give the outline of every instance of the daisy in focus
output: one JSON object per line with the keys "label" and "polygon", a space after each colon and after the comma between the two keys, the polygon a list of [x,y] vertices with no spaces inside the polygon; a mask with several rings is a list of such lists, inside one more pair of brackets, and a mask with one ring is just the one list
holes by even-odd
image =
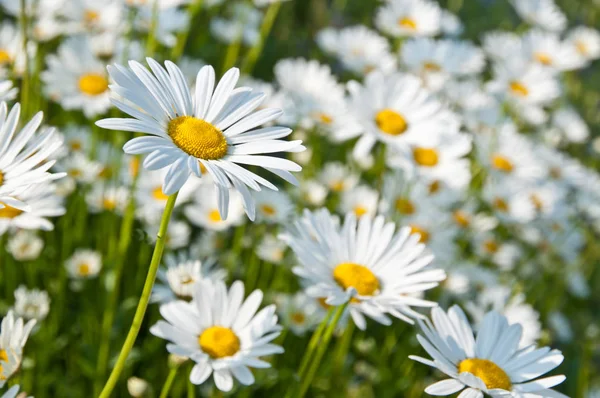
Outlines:
{"label": "daisy in focus", "polygon": [[97,122],[98,126],[109,129],[147,133],[149,136],[134,138],[124,145],[124,151],[130,154],[149,154],[142,163],[146,169],[155,170],[169,167],[162,186],[164,194],[171,195],[180,190],[192,174],[198,177],[202,177],[201,165],[213,179],[219,195],[219,211],[222,219],[226,219],[228,213],[229,189],[233,188],[241,193],[247,214],[252,221],[255,216],[254,202],[248,188],[259,191],[262,186],[277,191],[276,185],[239,165],[253,165],[260,166],[288,181],[296,184],[296,179],[289,171],[300,171],[302,167],[284,158],[262,155],[279,152],[299,152],[305,150],[300,141],[278,140],[291,134],[291,129],[280,127],[255,128],[274,120],[283,113],[277,109],[263,109],[255,112],[264,97],[262,93],[255,93],[249,88],[234,88],[239,76],[239,69],[229,69],[215,89],[215,72],[211,66],[205,66],[199,71],[193,96],[179,68],[170,61],[165,62],[167,71],[153,59],[147,58],[152,73],[139,63],[131,60],[129,69],[119,65],[109,66],[109,72],[116,84],[111,89],[126,100],[114,99],[113,103],[134,119],[105,119]]}
{"label": "daisy in focus", "polygon": [[566,396],[550,389],[566,380],[564,375],[538,378],[560,365],[564,358],[560,351],[546,347],[536,348],[533,344],[524,348],[519,348],[522,332],[521,324],[509,324],[505,316],[493,311],[486,315],[476,338],[464,313],[458,306],[454,306],[446,312],[439,308],[432,309],[432,320],[418,321],[423,334],[416,337],[432,359],[415,356],[409,358],[439,370],[451,378],[433,384],[426,388],[425,392],[431,395],[451,395],[461,391],[460,397],[484,398],[484,393],[494,397],[547,397],[566,398]]}
{"label": "daisy in focus", "polygon": [[418,243],[420,236],[411,234],[411,229],[407,227],[396,230],[395,223],[386,223],[381,215],[375,218],[361,217],[359,221],[352,212],[347,215],[342,225],[324,209],[312,213],[306,210],[303,217],[296,221],[288,233],[282,237],[295,253],[299,263],[293,270],[307,285],[306,293],[311,297],[324,299],[328,305],[341,305],[350,301],[349,310],[353,320],[360,329],[366,329],[365,315],[385,325],[391,325],[390,315],[410,323],[421,315],[410,307],[434,307],[436,303],[421,299],[420,294],[435,287],[446,278],[443,270],[428,267],[433,259],[432,255],[425,253],[425,245]]}
{"label": "daisy in focus", "polygon": [[151,333],[158,337],[168,340],[167,349],[170,353],[191,358],[195,363],[189,377],[192,383],[198,385],[203,383],[212,375],[217,388],[222,391],[229,391],[233,388],[234,378],[244,385],[252,385],[255,381],[254,376],[249,367],[267,368],[271,365],[259,358],[263,356],[283,353],[282,347],[270,343],[281,333],[281,327],[277,323],[278,318],[275,314],[275,305],[270,305],[258,311],[264,294],[259,290],[255,290],[244,300],[244,285],[241,281],[234,282],[229,290],[223,282],[204,281],[195,285],[192,302],[176,301],[160,306],[160,312],[166,321],[160,321],[150,329]]}

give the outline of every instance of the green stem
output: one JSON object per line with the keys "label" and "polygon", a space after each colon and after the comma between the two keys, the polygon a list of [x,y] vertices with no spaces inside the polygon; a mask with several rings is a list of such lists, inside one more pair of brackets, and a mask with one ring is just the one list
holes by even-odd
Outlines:
{"label": "green stem", "polygon": [[175,62],[180,58],[183,53],[187,39],[190,33],[191,27],[194,19],[199,13],[202,8],[203,0],[197,0],[190,4],[188,8],[189,22],[187,28],[180,33],[179,33],[175,47],[173,49],[171,56],[171,60]]}
{"label": "green stem", "polygon": [[165,236],[167,232],[168,226],[177,196],[177,192],[169,197],[164,211],[162,217],[157,236],[157,240],[144,286],[135,314],[132,324],[118,358],[114,368],[99,397],[102,398],[108,398],[113,390],[125,365],[126,360],[134,344],[142,324],[154,284],[155,279],[165,246]]}
{"label": "green stem", "polygon": [[237,60],[241,46],[241,38],[236,39],[236,40],[229,44],[224,61],[222,67],[222,74],[223,74],[232,67],[234,66]]}
{"label": "green stem", "polygon": [[298,376],[302,379],[305,373],[319,342],[324,331],[333,314],[335,307],[331,307],[328,312],[315,331],[312,336],[302,360],[298,372]]}
{"label": "green stem", "polygon": [[246,56],[242,68],[242,72],[246,74],[251,74],[258,59],[263,51],[266,40],[271,31],[282,3],[279,0],[278,2],[272,3],[267,10],[260,29],[260,36],[257,42],[250,50]]}
{"label": "green stem", "polygon": [[108,292],[107,301],[103,318],[101,333],[101,344],[99,350],[96,372],[97,377],[94,390],[96,395],[102,384],[100,384],[104,377],[108,362],[110,351],[110,334],[114,319],[119,297],[119,287],[121,282],[126,256],[131,240],[132,232],[135,219],[135,194],[139,172],[134,179],[133,183],[130,190],[130,197],[120,230],[119,236],[120,236],[118,249],[115,260],[113,292]]}
{"label": "green stem", "polygon": [[317,348],[316,354],[311,362],[309,369],[306,375],[303,379],[298,398],[303,398],[311,384],[321,363],[321,362],[338,323],[350,302],[348,302],[343,305],[336,308],[335,313],[332,320],[329,324]]}
{"label": "green stem", "polygon": [[[186,379],[187,387],[187,398],[195,398],[196,394],[196,386],[188,379]],[[189,370],[188,374],[190,374],[193,368],[194,364],[192,363],[191,362],[188,366]]]}
{"label": "green stem", "polygon": [[165,382],[161,391],[160,394],[159,398],[167,398],[170,390],[176,377],[178,370],[180,366],[178,365],[174,365],[176,366],[172,367]]}
{"label": "green stem", "polygon": [[22,39],[22,47],[24,59],[24,69],[21,78],[21,91],[20,100],[22,109],[21,110],[22,120],[27,120],[28,116],[28,109],[29,101],[28,97],[29,93],[29,67],[27,45],[28,47],[27,30],[27,19],[26,0],[20,0],[20,24]]}
{"label": "green stem", "polygon": [[159,0],[154,0],[152,9],[152,13],[149,33],[146,45],[146,55],[152,58],[156,49],[156,29],[158,24],[159,8]]}

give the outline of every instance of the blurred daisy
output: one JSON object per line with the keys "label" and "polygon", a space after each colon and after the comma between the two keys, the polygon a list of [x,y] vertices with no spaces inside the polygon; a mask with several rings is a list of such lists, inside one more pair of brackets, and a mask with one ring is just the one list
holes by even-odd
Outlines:
{"label": "blurred daisy", "polygon": [[432,309],[432,320],[418,321],[423,334],[416,337],[432,359],[414,356],[410,358],[441,371],[451,378],[436,383],[426,388],[425,392],[432,395],[451,395],[465,389],[462,393],[463,397],[483,398],[484,393],[494,397],[514,396],[519,397],[567,397],[549,389],[565,381],[565,376],[555,376],[539,379],[538,378],[561,364],[564,358],[560,351],[546,347],[537,349],[534,345],[519,349],[523,326],[519,324],[509,324],[506,317],[494,311],[487,314],[483,320],[476,339],[464,313],[458,306],[454,306],[446,312],[439,308]]}
{"label": "blurred daisy", "polygon": [[50,303],[50,299],[47,292],[43,290],[35,289],[28,290],[25,286],[21,285],[14,291],[15,301],[13,309],[16,316],[31,320],[41,321],[48,315]]}
{"label": "blurred daisy", "polygon": [[500,221],[507,222],[526,223],[532,220],[536,215],[536,210],[535,205],[525,190],[523,184],[513,179],[506,179],[501,182],[491,179],[483,186],[482,198],[489,204],[495,215]]}
{"label": "blurred daisy", "polygon": [[327,28],[319,32],[316,39],[319,46],[326,52],[333,55],[341,61],[345,68],[359,75],[365,75],[374,70],[380,70],[384,72],[392,72],[396,65],[396,62],[390,50],[390,46],[388,40],[375,32],[362,25],[348,27],[338,30],[331,28]]}
{"label": "blurred daisy", "polygon": [[56,168],[61,171],[65,172],[71,179],[78,183],[85,184],[90,184],[97,181],[98,176],[102,171],[103,167],[102,163],[91,159],[83,152],[75,152],[59,161]]}
{"label": "blurred daisy", "polygon": [[244,215],[243,204],[237,192],[233,192],[230,197],[227,219],[222,219],[219,210],[219,204],[217,195],[212,185],[202,184],[197,190],[194,196],[194,201],[184,208],[184,214],[192,224],[207,229],[217,231],[224,231],[234,226],[241,225],[244,221]]}
{"label": "blurred daisy", "polygon": [[310,205],[315,206],[322,206],[324,203],[329,192],[328,188],[320,182],[316,180],[306,180],[300,184],[299,189],[299,194],[300,198]]}
{"label": "blurred daisy", "polygon": [[269,363],[258,358],[283,352],[282,347],[269,343],[280,334],[281,326],[277,325],[277,318],[274,305],[268,306],[257,313],[263,296],[261,290],[255,290],[244,301],[244,284],[236,280],[228,291],[223,282],[202,281],[194,287],[192,302],[176,301],[160,306],[160,313],[167,321],[160,321],[149,330],[156,336],[170,341],[166,348],[171,353],[191,358],[195,363],[190,375],[190,381],[197,385],[204,383],[212,374],[217,388],[222,391],[231,391],[234,378],[244,385],[254,385],[254,376],[249,367],[270,367]]}
{"label": "blurred daisy", "polygon": [[253,195],[256,203],[257,215],[257,221],[269,223],[279,223],[284,224],[294,212],[294,205],[289,196],[285,192],[267,191],[260,191]]}
{"label": "blurred daisy", "polygon": [[441,29],[442,33],[448,36],[454,36],[452,37],[458,36],[464,32],[464,26],[462,22],[458,16],[448,11],[443,9],[441,17]]}
{"label": "blurred daisy", "polygon": [[93,54],[89,40],[82,36],[74,36],[63,41],[59,47],[56,55],[52,54],[47,57],[48,68],[41,75],[45,85],[44,89],[48,97],[54,101],[59,102],[65,110],[81,109],[87,118],[91,118],[106,111],[110,106],[109,93],[109,82],[104,63]]}
{"label": "blurred daisy", "polygon": [[9,240],[6,247],[8,252],[11,253],[14,258],[19,261],[30,261],[38,258],[44,246],[44,241],[33,232],[25,230],[20,230],[13,235]]}
{"label": "blurred daisy", "polygon": [[[189,243],[191,234],[191,228],[188,222],[177,220],[171,220],[167,233],[165,236],[165,244],[167,248],[173,250],[187,247]],[[153,245],[156,241],[159,228],[159,223],[151,224],[146,226],[146,232]]]}
{"label": "blurred daisy", "polygon": [[560,38],[558,34],[554,33],[537,30],[530,30],[524,37],[522,43],[524,54],[530,61],[554,71],[563,71],[575,69],[581,66],[581,64],[576,53],[576,49],[563,42]]}
{"label": "blurred daisy", "polygon": [[127,389],[130,395],[135,398],[141,398],[145,396],[149,392],[151,388],[149,383],[145,380],[134,376],[127,379]]}
{"label": "blurred daisy", "polygon": [[499,62],[505,62],[509,57],[513,57],[516,55],[522,55],[523,51],[522,46],[522,38],[514,32],[504,31],[491,31],[483,34],[482,43],[482,48],[486,54],[494,61]]}
{"label": "blurred daisy", "polygon": [[[24,70],[26,57],[23,51],[23,42],[20,31],[17,26],[4,22],[0,28],[0,74],[4,75],[10,72],[19,75],[21,75]],[[34,43],[29,43],[28,51],[30,58],[35,52],[35,47]]]}
{"label": "blurred daisy", "polygon": [[533,25],[538,26],[546,30],[558,32],[564,30],[567,24],[567,18],[553,1],[555,0],[511,0],[511,3],[521,18]]}
{"label": "blurred daisy", "polygon": [[225,271],[216,267],[216,263],[212,258],[204,261],[196,260],[192,260],[190,255],[181,252],[179,255],[169,255],[165,256],[164,261],[165,267],[160,268],[157,275],[158,280],[153,289],[151,300],[153,302],[167,303],[176,300],[190,300],[197,283],[206,278],[213,280],[223,280],[226,275]]}
{"label": "blurred daisy", "polygon": [[435,36],[440,32],[441,24],[442,11],[437,3],[427,0],[390,0],[376,11],[375,24],[382,32],[395,37],[410,36]]}
{"label": "blurred daisy", "polygon": [[295,253],[299,263],[293,270],[309,287],[305,290],[309,296],[324,299],[327,305],[340,305],[349,301],[349,311],[359,329],[366,329],[365,315],[385,325],[391,325],[390,315],[411,323],[411,318],[420,317],[411,307],[431,307],[437,304],[418,298],[422,293],[438,285],[446,277],[443,270],[426,268],[434,257],[424,253],[425,245],[418,243],[418,236],[411,236],[409,228],[405,227],[396,232],[395,223],[385,223],[382,216],[374,218],[363,217],[358,221],[354,213],[349,213],[341,227],[337,218],[331,216],[325,208],[314,213],[306,211],[283,238]]}
{"label": "blurred daisy", "polygon": [[235,3],[232,8],[232,16],[230,19],[220,18],[212,18],[210,22],[210,29],[212,34],[222,41],[229,44],[241,41],[248,46],[253,46],[258,40],[260,36],[259,31],[260,25],[262,18],[262,13],[254,7],[243,3]]}
{"label": "blurred daisy", "polygon": [[357,185],[360,179],[359,175],[351,170],[346,164],[339,162],[329,162],[324,164],[319,176],[319,180],[330,190],[338,193],[351,190]]}
{"label": "blurred daisy", "polygon": [[101,1],[93,0],[70,0],[65,2],[65,7],[61,7],[61,16],[66,19],[66,29],[71,33],[93,32],[97,33],[107,31],[121,31],[121,25],[125,19],[123,1],[121,0],[105,0]]}
{"label": "blurred daisy", "polygon": [[0,81],[0,101],[4,102],[14,100],[16,97],[18,92],[18,88],[14,87],[13,86],[13,82],[9,80],[2,80],[4,81]]}
{"label": "blurred daisy", "polygon": [[258,257],[264,261],[269,262],[275,264],[280,264],[284,261],[285,254],[287,247],[286,243],[282,241],[271,235],[265,235],[256,248],[256,253]]}
{"label": "blurred daisy", "polygon": [[586,142],[590,134],[588,125],[574,108],[570,107],[561,107],[554,112],[552,116],[552,124],[560,131],[561,137],[563,137],[569,142],[578,143],[582,143]]}
{"label": "blurred daisy", "polygon": [[32,185],[51,181],[63,177],[64,173],[51,173],[47,171],[56,163],[52,158],[62,145],[62,140],[56,133],[54,128],[43,128],[38,132],[44,114],[40,111],[17,132],[21,107],[19,103],[15,104],[9,111],[6,102],[1,102],[0,107],[0,225],[2,217],[6,218],[10,215],[17,215],[27,209],[26,198],[31,199],[31,195],[23,193]]}
{"label": "blurred daisy", "polygon": [[65,267],[70,277],[76,279],[88,279],[95,278],[100,272],[102,265],[102,260],[101,255],[98,251],[83,249],[78,249],[65,263]]}
{"label": "blurred daisy", "polygon": [[88,204],[90,212],[97,213],[105,211],[110,212],[114,212],[121,215],[124,211],[127,205],[129,197],[129,188],[122,186],[106,186],[102,184],[94,184],[89,192],[86,196],[86,203]]}
{"label": "blurred daisy", "polygon": [[86,126],[79,126],[74,124],[70,124],[60,130],[63,135],[65,156],[72,153],[82,153],[86,154],[90,152],[92,143],[92,132],[90,128]]}
{"label": "blurred daisy", "polygon": [[0,236],[10,229],[25,229],[50,231],[54,229],[54,224],[47,218],[65,215],[64,198],[58,195],[55,184],[45,183],[31,185],[15,199],[27,203],[28,207],[27,211],[20,210],[19,208],[8,205],[0,209]]}
{"label": "blurred daisy", "polygon": [[176,34],[188,28],[189,22],[189,16],[185,10],[174,7],[162,8],[158,14],[158,20],[155,27],[153,27],[153,5],[147,2],[139,8],[134,23],[135,27],[148,35],[151,29],[155,29],[154,35],[160,43],[167,47],[171,47],[175,46],[177,39]]}
{"label": "blurred daisy", "polygon": [[575,48],[577,52],[578,56],[582,58],[582,63],[586,64],[596,59],[600,58],[600,31],[584,26],[579,26],[570,31],[567,35],[566,40],[566,44]]}
{"label": "blurred daisy", "polygon": [[305,335],[307,331],[313,330],[325,316],[325,312],[320,304],[314,298],[307,296],[304,292],[299,292],[295,294],[280,294],[276,296],[274,300],[277,306],[277,311],[281,319],[282,324],[297,336],[301,336]]}
{"label": "blurred daisy", "polygon": [[144,161],[144,167],[153,170],[169,167],[163,186],[163,192],[167,195],[175,194],[186,182],[191,174],[201,177],[201,164],[213,178],[219,194],[219,211],[222,219],[226,219],[229,199],[229,189],[233,188],[241,193],[249,218],[253,220],[255,215],[254,202],[248,189],[261,190],[259,184],[273,190],[278,189],[267,180],[249,171],[240,165],[258,165],[295,184],[297,180],[289,171],[300,171],[301,167],[287,159],[260,154],[280,152],[297,152],[305,149],[299,141],[283,141],[278,139],[291,134],[290,128],[272,127],[252,130],[261,125],[272,121],[282,114],[279,109],[265,109],[252,113],[262,101],[263,95],[246,88],[234,89],[240,73],[235,67],[228,71],[214,90],[215,78],[213,67],[203,67],[199,72],[194,100],[180,70],[172,62],[166,61],[167,71],[155,61],[147,58],[153,74],[137,62],[130,61],[130,69],[117,65],[109,67],[109,72],[116,83],[112,89],[139,108],[135,108],[118,99],[113,101],[116,106],[134,117],[133,119],[106,119],[96,122],[100,127],[118,130],[144,132],[150,135],[131,139],[124,147],[125,152],[131,154],[149,154]]}
{"label": "blurred daisy", "polygon": [[379,198],[379,194],[377,191],[366,185],[361,185],[351,190],[343,192],[341,197],[341,201],[339,207],[340,212],[345,214],[349,212],[354,213],[357,218],[364,216],[370,217],[374,217],[377,212]]}
{"label": "blurred daisy", "polygon": [[[11,309],[2,320],[0,327],[0,389],[4,386],[6,382],[18,369],[21,363],[23,353],[23,349],[31,331],[35,325],[36,321],[31,319],[26,324],[22,318],[16,318],[14,313]],[[15,391],[11,388],[6,394],[10,395],[10,391]]]}

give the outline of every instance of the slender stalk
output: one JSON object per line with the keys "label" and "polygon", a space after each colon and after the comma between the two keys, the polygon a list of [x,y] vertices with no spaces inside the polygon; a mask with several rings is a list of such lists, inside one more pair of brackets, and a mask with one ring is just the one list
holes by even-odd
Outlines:
{"label": "slender stalk", "polygon": [[22,39],[22,48],[24,60],[24,69],[21,78],[21,91],[20,100],[22,109],[21,112],[23,120],[27,120],[28,116],[29,96],[29,67],[27,45],[28,47],[27,30],[27,25],[28,21],[27,17],[26,0],[20,0],[20,24]]}
{"label": "slender stalk", "polygon": [[171,216],[177,197],[177,192],[169,197],[164,211],[162,217],[157,236],[157,240],[144,286],[132,324],[118,358],[114,368],[99,397],[104,398],[109,397],[114,388],[125,365],[126,360],[134,344],[142,324],[148,304],[164,249],[165,243],[165,238]]}
{"label": "slender stalk", "polygon": [[[190,380],[186,379],[187,387],[187,398],[195,398],[196,394],[196,387]],[[190,374],[194,365],[195,364],[191,363],[188,366],[189,372],[188,370],[188,374]]]}
{"label": "slender stalk", "polygon": [[241,46],[241,37],[229,44],[222,67],[222,74],[223,74],[232,67],[234,66],[237,60]]}
{"label": "slender stalk", "polygon": [[247,74],[251,74],[258,59],[262,53],[266,41],[271,31],[281,6],[281,2],[279,1],[271,4],[268,8],[262,23],[260,30],[260,35],[257,42],[249,51],[243,63],[242,72]]}
{"label": "slender stalk", "polygon": [[317,349],[316,354],[311,362],[309,369],[306,375],[302,380],[302,383],[298,397],[303,398],[311,384],[321,363],[321,362],[338,323],[346,309],[349,303],[348,302],[343,305],[336,308],[335,313],[332,320],[329,324],[322,338]]}
{"label": "slender stalk", "polygon": [[171,56],[171,60],[175,62],[180,58],[183,53],[191,28],[193,22],[196,17],[199,13],[202,8],[204,0],[196,0],[191,4],[189,5],[188,10],[189,19],[188,26],[178,35],[176,44],[173,49]]}
{"label": "slender stalk", "polygon": [[160,393],[159,398],[167,398],[169,393],[177,374],[180,365],[176,365],[171,368],[171,369],[164,384]]}
{"label": "slender stalk", "polygon": [[113,291],[107,293],[107,301],[103,318],[101,332],[101,339],[96,370],[97,377],[94,389],[96,395],[102,384],[100,384],[104,377],[108,362],[110,351],[110,334],[119,298],[119,287],[121,282],[126,256],[131,240],[132,232],[135,219],[135,193],[139,174],[137,174],[131,187],[129,200],[120,230],[119,237],[119,244],[116,255],[114,259],[115,266],[114,271],[114,284]]}
{"label": "slender stalk", "polygon": [[146,45],[146,56],[152,57],[156,49],[156,32],[158,24],[159,10],[159,0],[154,0],[153,2],[151,19],[150,28]]}
{"label": "slender stalk", "polygon": [[331,307],[328,312],[315,331],[312,336],[304,356],[301,362],[298,373],[298,374],[301,379],[305,372],[323,333],[333,314],[335,307]]}

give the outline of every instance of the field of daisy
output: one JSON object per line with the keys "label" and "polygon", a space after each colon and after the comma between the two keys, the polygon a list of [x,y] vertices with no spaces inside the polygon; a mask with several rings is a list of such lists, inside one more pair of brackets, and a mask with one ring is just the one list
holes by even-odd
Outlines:
{"label": "field of daisy", "polygon": [[600,0],[0,0],[0,398],[156,397],[319,397],[600,398],[600,161]]}

